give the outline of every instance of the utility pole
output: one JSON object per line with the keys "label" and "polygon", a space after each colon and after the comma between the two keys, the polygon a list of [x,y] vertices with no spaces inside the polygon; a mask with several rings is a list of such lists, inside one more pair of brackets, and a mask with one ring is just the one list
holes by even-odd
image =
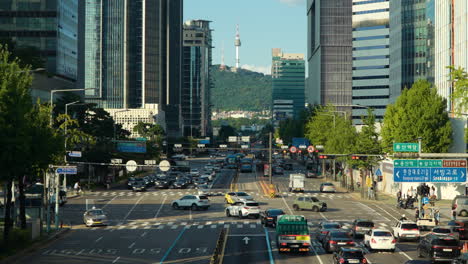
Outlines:
{"label": "utility pole", "polygon": [[[421,211],[422,206],[421,201],[422,197],[419,197],[419,193],[417,192],[418,188],[416,190],[416,194],[415,196],[418,197],[418,202],[418,206],[419,218],[423,217],[422,216],[422,209]],[[418,137],[418,143],[419,147],[418,154],[418,159],[421,159],[422,145],[422,138],[420,137]]]}
{"label": "utility pole", "polygon": [[56,172],[55,175],[55,226],[56,230],[58,230],[59,224],[59,190],[60,176],[61,175]]}
{"label": "utility pole", "polygon": [[272,132],[269,132],[269,169],[268,174],[269,172],[269,179],[271,185],[272,183]]}

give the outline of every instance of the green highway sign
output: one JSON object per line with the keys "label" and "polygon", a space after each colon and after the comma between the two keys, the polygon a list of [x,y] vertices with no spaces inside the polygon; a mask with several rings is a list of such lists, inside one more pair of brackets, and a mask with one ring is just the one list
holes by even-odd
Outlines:
{"label": "green highway sign", "polygon": [[419,152],[419,143],[393,143],[393,151],[396,152]]}
{"label": "green highway sign", "polygon": [[415,168],[417,167],[428,168],[443,167],[443,160],[416,160],[407,159],[403,160],[394,160],[394,167],[397,168],[405,167],[406,168]]}

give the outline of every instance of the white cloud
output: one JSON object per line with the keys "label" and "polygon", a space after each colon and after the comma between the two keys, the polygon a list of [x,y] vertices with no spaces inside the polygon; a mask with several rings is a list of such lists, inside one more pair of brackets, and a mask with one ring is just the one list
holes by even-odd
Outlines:
{"label": "white cloud", "polygon": [[244,64],[246,65],[242,65],[241,68],[244,69],[256,72],[258,72],[266,74],[271,75],[271,65],[269,66],[260,66],[252,65]]}
{"label": "white cloud", "polygon": [[280,0],[280,2],[291,6],[296,6],[304,4],[306,0]]}

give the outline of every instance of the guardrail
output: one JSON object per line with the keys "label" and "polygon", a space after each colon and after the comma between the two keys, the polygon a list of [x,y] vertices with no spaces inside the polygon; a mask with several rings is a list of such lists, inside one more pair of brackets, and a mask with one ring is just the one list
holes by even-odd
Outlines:
{"label": "guardrail", "polygon": [[226,246],[228,230],[230,228],[223,228],[220,233],[218,238],[217,243],[210,261],[210,264],[221,264],[223,261],[225,246]]}

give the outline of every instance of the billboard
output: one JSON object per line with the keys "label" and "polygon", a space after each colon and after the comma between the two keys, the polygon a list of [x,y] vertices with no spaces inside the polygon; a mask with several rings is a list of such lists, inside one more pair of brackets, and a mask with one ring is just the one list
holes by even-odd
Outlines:
{"label": "billboard", "polygon": [[137,153],[146,153],[146,142],[144,141],[117,141],[117,150],[118,152]]}

